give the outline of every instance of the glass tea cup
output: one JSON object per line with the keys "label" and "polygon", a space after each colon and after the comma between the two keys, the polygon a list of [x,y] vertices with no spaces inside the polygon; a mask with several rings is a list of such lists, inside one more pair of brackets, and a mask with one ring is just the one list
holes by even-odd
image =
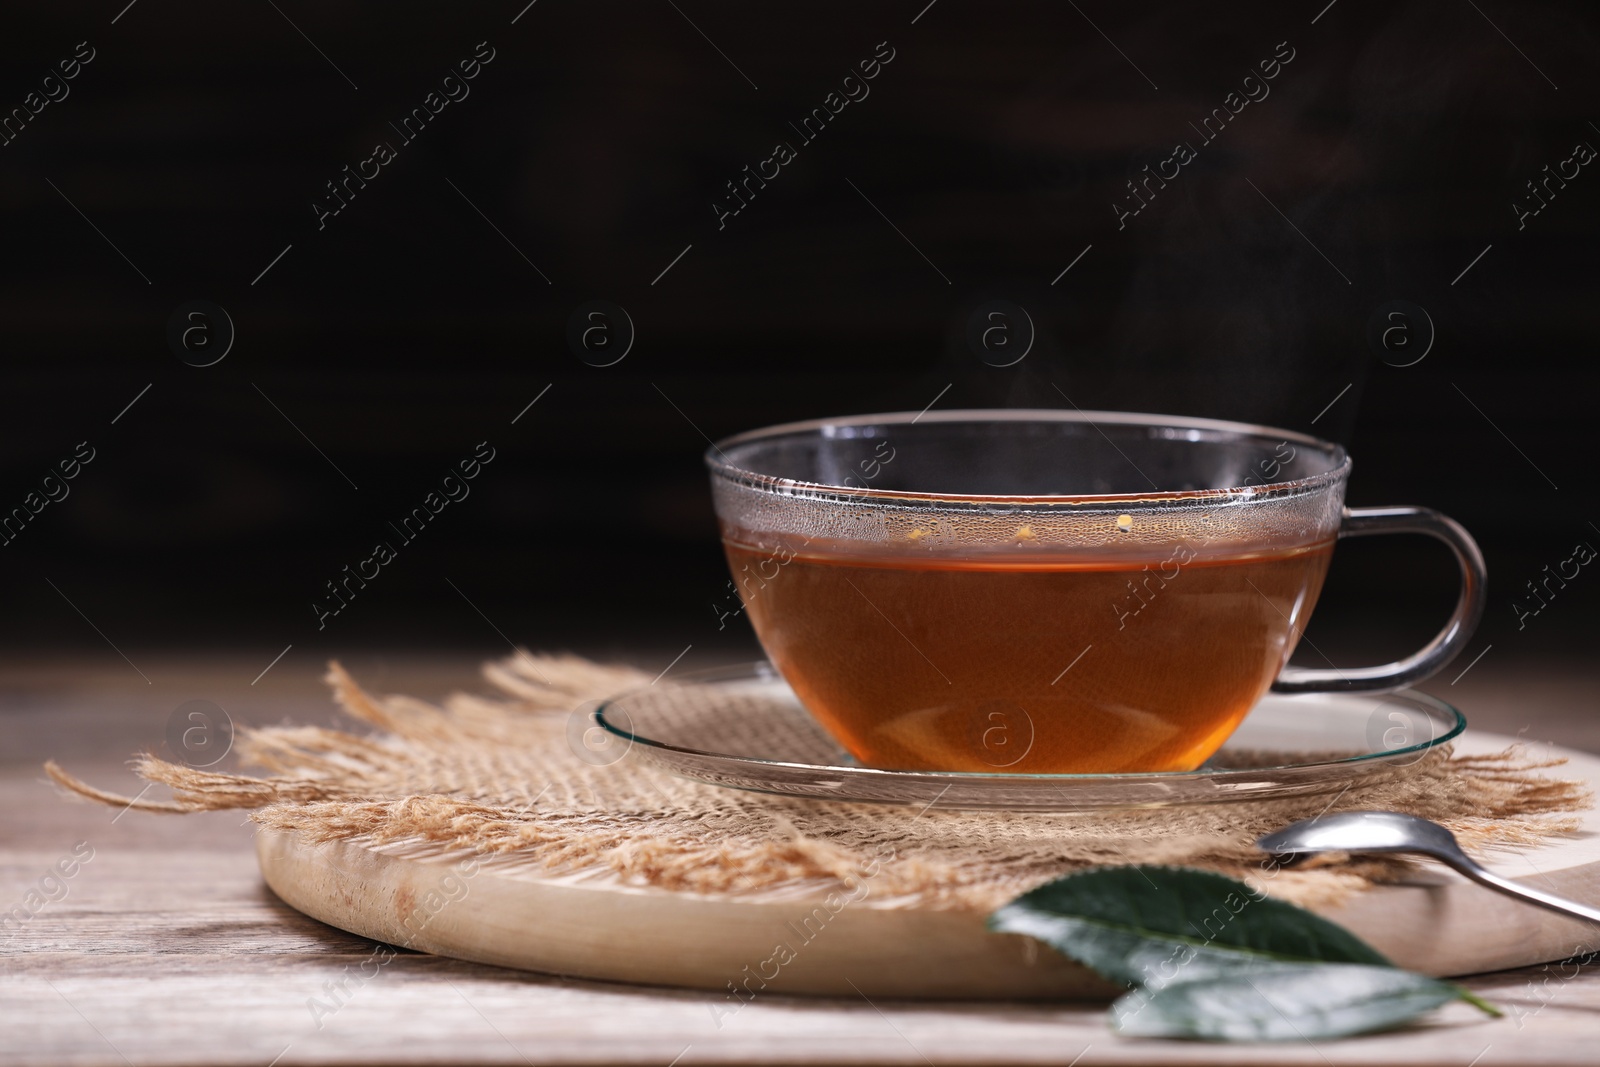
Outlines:
{"label": "glass tea cup", "polygon": [[[1341,445],[1271,427],[1159,415],[1042,409],[870,415],[783,425],[727,438],[707,451],[716,513],[738,591],[766,653],[816,719],[862,764],[881,768],[995,773],[1104,773],[1193,769],[1216,751],[1265,692],[1396,689],[1434,674],[1459,652],[1483,613],[1485,573],[1481,552],[1462,526],[1429,508],[1343,508],[1350,461]],[[1337,538],[1387,532],[1427,533],[1451,547],[1462,574],[1459,601],[1446,627],[1423,649],[1397,662],[1366,668],[1309,669],[1285,666],[1314,608]]]}

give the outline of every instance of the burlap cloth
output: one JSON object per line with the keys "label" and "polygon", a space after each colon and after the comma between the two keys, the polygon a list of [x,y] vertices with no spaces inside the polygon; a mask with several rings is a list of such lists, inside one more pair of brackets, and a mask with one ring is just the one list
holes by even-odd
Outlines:
{"label": "burlap cloth", "polygon": [[[380,843],[407,840],[498,855],[560,874],[588,874],[666,890],[739,896],[816,885],[826,889],[879,860],[877,901],[936,908],[989,910],[1045,880],[1095,864],[1156,863],[1203,867],[1244,879],[1273,895],[1308,905],[1332,903],[1376,881],[1395,880],[1411,869],[1406,859],[1329,856],[1279,871],[1251,845],[1260,835],[1323,810],[1398,810],[1437,820],[1455,832],[1469,850],[1533,845],[1578,826],[1573,814],[1592,803],[1585,786],[1537,773],[1561,763],[1516,747],[1495,755],[1464,756],[1437,749],[1392,780],[1353,787],[1330,802],[1325,796],[1085,815],[956,811],[778,797],[699,784],[653,769],[633,754],[610,766],[594,766],[578,757],[568,742],[569,719],[576,705],[650,683],[647,673],[572,657],[523,654],[483,667],[496,697],[454,694],[438,706],[407,696],[372,697],[333,662],[327,677],[338,705],[375,729],[364,734],[312,727],[281,726],[239,731],[236,747],[243,763],[265,769],[263,778],[200,770],[144,755],[134,765],[141,777],[171,787],[172,801],[134,800],[134,809],[166,812],[251,808],[256,823],[315,841],[347,839]],[[121,807],[130,801],[80,782],[52,762],[45,767],[53,779],[76,794]]]}

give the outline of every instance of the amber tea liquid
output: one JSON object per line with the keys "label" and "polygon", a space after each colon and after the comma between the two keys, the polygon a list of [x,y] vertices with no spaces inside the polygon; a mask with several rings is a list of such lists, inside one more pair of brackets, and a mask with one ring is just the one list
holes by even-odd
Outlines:
{"label": "amber tea liquid", "polygon": [[1321,590],[1333,543],[1221,557],[1181,545],[1152,557],[1068,561],[1047,556],[965,559],[915,558],[798,548],[757,548],[728,540],[726,550],[757,633],[769,655],[809,710],[863,764],[881,768],[1031,773],[1192,770],[1221,746],[1284,666]]}

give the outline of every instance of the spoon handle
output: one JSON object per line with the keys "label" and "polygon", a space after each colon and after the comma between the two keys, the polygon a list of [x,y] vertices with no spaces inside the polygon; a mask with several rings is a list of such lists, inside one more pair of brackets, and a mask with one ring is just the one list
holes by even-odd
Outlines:
{"label": "spoon handle", "polygon": [[1463,854],[1457,854],[1451,858],[1451,866],[1467,877],[1490,888],[1558,913],[1590,922],[1600,927],[1600,908],[1583,905],[1493,874]]}

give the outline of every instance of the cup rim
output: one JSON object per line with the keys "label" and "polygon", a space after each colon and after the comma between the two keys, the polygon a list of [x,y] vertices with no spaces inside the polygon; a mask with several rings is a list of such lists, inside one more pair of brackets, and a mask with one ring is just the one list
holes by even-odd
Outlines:
{"label": "cup rim", "polygon": [[[908,411],[822,418],[779,424],[739,433],[713,442],[702,456],[713,477],[755,490],[802,496],[848,497],[861,500],[898,501],[913,505],[934,503],[1050,506],[1108,502],[1147,503],[1308,494],[1347,479],[1353,462],[1342,445],[1307,434],[1262,424],[1163,414],[1073,409],[979,409],[912,412]],[[1098,430],[1098,423],[1204,430],[1298,442],[1326,452],[1334,463],[1327,471],[1297,479],[1211,489],[1065,495],[940,493],[839,485],[766,475],[737,465],[727,458],[724,449],[779,436],[817,431],[825,427],[847,427],[877,424],[913,424],[924,421],[932,423],[981,422],[1049,422],[1082,423]]]}

